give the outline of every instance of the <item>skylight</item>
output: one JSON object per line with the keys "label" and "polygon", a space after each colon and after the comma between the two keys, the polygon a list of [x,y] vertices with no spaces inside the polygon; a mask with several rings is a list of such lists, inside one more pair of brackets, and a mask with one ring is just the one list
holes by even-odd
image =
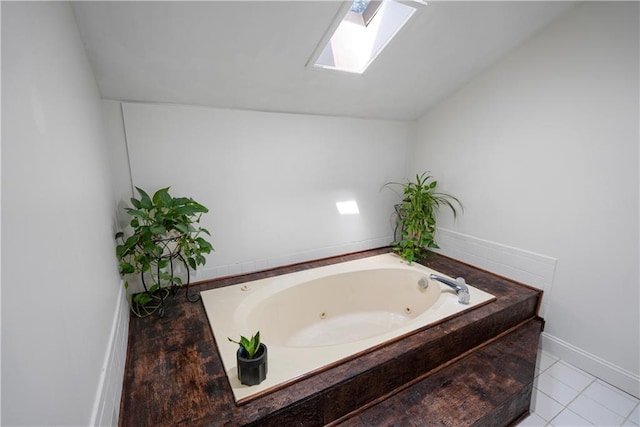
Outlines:
{"label": "skylight", "polygon": [[398,32],[415,12],[415,8],[393,0],[376,1],[370,0],[354,0],[350,8],[321,52],[313,65],[320,68],[345,71],[355,73],[363,73],[371,63]]}

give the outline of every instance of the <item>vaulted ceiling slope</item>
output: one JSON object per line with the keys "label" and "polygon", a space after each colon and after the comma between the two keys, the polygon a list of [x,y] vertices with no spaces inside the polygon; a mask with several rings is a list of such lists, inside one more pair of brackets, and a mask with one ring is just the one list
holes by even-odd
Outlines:
{"label": "vaulted ceiling slope", "polygon": [[102,96],[107,99],[185,104],[257,110],[386,119],[411,120],[419,117],[432,105],[455,90],[537,32],[571,6],[574,2],[542,1],[484,2],[433,1],[424,6],[413,3],[419,10],[363,75],[308,68],[306,64],[343,6],[340,1],[262,1],[142,2],[74,2],[73,6],[82,38]]}

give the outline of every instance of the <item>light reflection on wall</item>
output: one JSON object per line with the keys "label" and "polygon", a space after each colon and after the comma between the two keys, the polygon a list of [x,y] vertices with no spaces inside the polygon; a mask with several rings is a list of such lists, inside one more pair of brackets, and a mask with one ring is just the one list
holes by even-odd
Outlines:
{"label": "light reflection on wall", "polygon": [[347,201],[342,201],[336,202],[336,206],[338,211],[341,215],[359,215],[359,209],[356,200],[349,200]]}

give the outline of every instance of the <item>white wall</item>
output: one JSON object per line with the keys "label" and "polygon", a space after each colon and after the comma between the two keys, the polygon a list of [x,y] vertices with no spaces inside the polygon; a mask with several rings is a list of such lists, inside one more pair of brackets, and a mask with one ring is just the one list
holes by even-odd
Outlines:
{"label": "white wall", "polygon": [[102,100],[102,114],[105,127],[105,131],[112,186],[112,198],[114,205],[118,207],[113,212],[113,221],[115,229],[121,229],[128,226],[130,219],[129,215],[124,211],[125,207],[130,206],[130,199],[133,194],[133,190],[129,166],[127,146],[125,136],[122,107],[120,102],[109,100]]}
{"label": "white wall", "polygon": [[[111,341],[118,326],[122,337],[122,323],[116,310],[121,304],[120,283],[114,253],[113,224],[114,198],[104,137],[99,94],[79,37],[70,4],[49,2],[36,3],[2,2],[2,364],[2,425],[90,425],[98,420],[97,410],[107,410],[100,399],[104,390],[118,391],[121,381],[109,384],[105,375],[111,362],[106,355],[113,354]],[[112,414],[106,414],[99,419],[110,421]]]}
{"label": "white wall", "polygon": [[638,184],[639,54],[638,3],[585,2],[570,10],[540,34],[426,114],[418,123],[417,137],[410,151],[409,172],[431,170],[440,180],[442,189],[458,196],[465,204],[465,214],[454,222],[449,215],[442,215],[440,226],[460,234],[557,259],[553,286],[545,295],[548,305],[544,342],[563,357],[638,396],[640,364]]}
{"label": "white wall", "polygon": [[[192,197],[211,209],[202,222],[214,235],[211,240],[216,250],[197,279],[228,275],[387,245],[392,239],[391,211],[396,195],[390,190],[379,191],[384,182],[403,178],[406,147],[409,123],[397,122],[165,105],[126,103],[124,107],[124,120],[134,185],[150,192],[165,186],[172,186],[172,195]],[[360,209],[360,216],[340,216],[335,202],[356,199]]]}

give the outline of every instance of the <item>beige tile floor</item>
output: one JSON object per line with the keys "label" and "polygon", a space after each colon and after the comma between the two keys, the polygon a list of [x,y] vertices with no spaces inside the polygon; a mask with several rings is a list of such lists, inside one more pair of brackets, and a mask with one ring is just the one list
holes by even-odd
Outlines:
{"label": "beige tile floor", "polygon": [[518,424],[519,427],[530,426],[534,427],[549,426],[559,427],[572,426],[640,426],[640,400],[569,364],[542,350],[539,357],[532,401],[531,415]]}

